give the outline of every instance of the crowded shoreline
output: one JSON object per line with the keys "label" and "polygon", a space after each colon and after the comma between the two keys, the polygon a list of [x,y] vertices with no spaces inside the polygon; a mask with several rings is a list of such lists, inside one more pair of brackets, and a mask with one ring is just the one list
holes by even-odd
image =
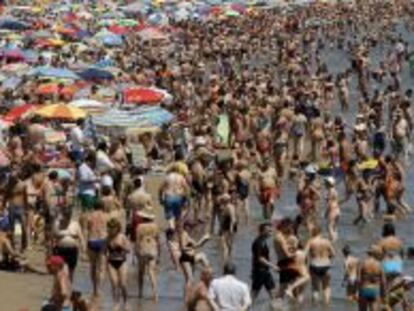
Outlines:
{"label": "crowded shoreline", "polygon": [[404,0],[388,1],[234,3],[182,1],[67,3],[44,3],[29,7],[15,4],[2,6],[0,56],[1,61],[2,137],[0,182],[2,201],[0,222],[1,270],[30,277],[34,274],[51,281],[50,295],[44,298],[42,310],[123,310],[168,308],[172,289],[179,310],[245,310],[267,308],[278,310],[306,307],[313,310],[337,308],[338,299],[346,301],[345,307],[354,310],[413,310],[410,298],[413,249],[410,243],[412,169],[412,77],[414,69],[413,3]]}

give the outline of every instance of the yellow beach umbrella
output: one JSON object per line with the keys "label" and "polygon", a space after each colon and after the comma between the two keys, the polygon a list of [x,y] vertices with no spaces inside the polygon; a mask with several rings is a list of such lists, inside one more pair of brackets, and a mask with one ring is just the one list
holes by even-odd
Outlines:
{"label": "yellow beach umbrella", "polygon": [[79,108],[63,104],[54,104],[46,106],[45,106],[37,110],[35,113],[36,114],[42,117],[50,119],[58,119],[75,120],[84,118],[88,115],[87,114],[84,110]]}

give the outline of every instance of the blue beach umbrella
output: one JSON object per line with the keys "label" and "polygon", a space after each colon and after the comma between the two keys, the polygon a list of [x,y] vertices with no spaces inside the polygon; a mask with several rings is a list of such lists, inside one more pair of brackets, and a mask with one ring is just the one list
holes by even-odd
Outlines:
{"label": "blue beach umbrella", "polygon": [[71,70],[63,68],[59,68],[42,66],[43,67],[37,67],[32,70],[29,74],[30,76],[43,77],[57,78],[66,79],[71,79],[75,80],[79,79],[79,76]]}
{"label": "blue beach umbrella", "polygon": [[85,80],[112,80],[114,77],[112,73],[102,69],[98,68],[95,68],[91,67],[93,68],[89,68],[79,73],[79,76]]}
{"label": "blue beach umbrella", "polygon": [[93,38],[107,46],[119,46],[123,44],[123,40],[121,36],[114,34],[108,31],[104,31],[97,33]]}
{"label": "blue beach umbrella", "polygon": [[30,27],[26,24],[17,20],[11,19],[2,19],[4,20],[0,20],[0,29],[15,30],[25,30],[29,28]]}

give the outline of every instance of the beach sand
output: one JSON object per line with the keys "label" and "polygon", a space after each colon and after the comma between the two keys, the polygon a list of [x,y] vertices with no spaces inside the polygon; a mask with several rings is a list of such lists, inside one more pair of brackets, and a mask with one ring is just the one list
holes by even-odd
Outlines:
{"label": "beach sand", "polygon": [[[52,286],[52,277],[38,275],[31,273],[22,273],[6,272],[0,271],[0,301],[2,301],[1,311],[39,311],[43,302],[49,297]],[[47,270],[44,264],[44,253],[41,246],[35,245],[31,251],[27,254],[30,264],[38,268]],[[80,259],[75,279],[82,280],[73,287],[77,290],[80,282],[82,289],[84,287],[90,288],[88,277],[88,264]],[[158,198],[158,191],[162,178],[159,176],[146,177],[145,186],[147,190],[154,198]],[[158,222],[162,227],[165,223],[163,220],[163,212],[157,201],[154,202]],[[84,295],[88,299],[88,292]]]}

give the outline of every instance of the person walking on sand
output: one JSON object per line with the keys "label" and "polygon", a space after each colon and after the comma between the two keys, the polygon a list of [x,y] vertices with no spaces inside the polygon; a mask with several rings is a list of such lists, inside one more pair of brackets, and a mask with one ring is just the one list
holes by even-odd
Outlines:
{"label": "person walking on sand", "polygon": [[210,299],[209,300],[208,294],[211,283],[213,279],[213,271],[211,267],[206,267],[201,273],[200,277],[200,281],[197,285],[192,288],[190,293],[186,302],[187,307],[187,311],[215,311]]}
{"label": "person walking on sand", "polygon": [[309,268],[311,276],[312,288],[312,296],[313,300],[318,300],[320,292],[322,291],[324,302],[329,305],[331,297],[331,290],[330,283],[331,277],[329,271],[332,265],[332,260],[335,255],[334,247],[330,241],[322,236],[321,228],[317,227],[314,227],[311,233],[311,237],[306,247],[305,252],[308,256],[309,264]]}
{"label": "person walking on sand", "polygon": [[223,276],[219,278],[214,279],[211,283],[208,296],[213,306],[213,310],[224,310],[245,311],[249,310],[252,302],[247,284],[246,284],[239,280],[235,277],[236,271],[236,266],[232,263],[227,263],[224,267]]}
{"label": "person walking on sand", "polygon": [[381,263],[378,259],[381,254],[381,250],[377,247],[373,246],[368,251],[368,258],[361,261],[358,271],[358,278],[357,282],[358,286],[358,311],[375,311],[379,310],[381,300],[384,300],[385,296],[385,277],[381,267]]}
{"label": "person walking on sand", "polygon": [[86,225],[86,236],[89,260],[90,262],[90,275],[93,287],[93,296],[98,298],[102,280],[103,282],[104,275],[106,244],[106,238],[107,234],[106,225],[108,220],[108,216],[104,211],[104,205],[102,201],[98,201],[95,205],[95,210],[87,216]]}
{"label": "person walking on sand", "polygon": [[332,177],[326,177],[325,182],[328,191],[327,196],[327,206],[326,217],[328,220],[328,227],[329,237],[332,242],[336,241],[338,237],[338,225],[340,214],[340,208],[338,200],[338,193],[335,187],[335,179]]}
{"label": "person walking on sand", "polygon": [[165,211],[165,217],[168,222],[170,228],[174,229],[177,221],[179,221],[181,217],[183,208],[186,205],[189,192],[189,189],[187,181],[184,176],[180,174],[178,165],[172,165],[165,179],[160,188],[159,193],[159,198],[161,203],[164,207]]}
{"label": "person walking on sand", "polygon": [[253,301],[257,298],[259,294],[262,287],[265,287],[271,299],[276,297],[275,288],[275,284],[273,276],[271,271],[279,271],[278,267],[271,262],[270,257],[270,251],[268,246],[267,241],[271,236],[272,231],[270,223],[264,223],[259,226],[259,235],[254,241],[252,245],[252,275],[251,273],[252,281],[252,297]]}
{"label": "person walking on sand", "polygon": [[47,261],[47,267],[49,271],[53,276],[53,286],[51,296],[47,304],[48,305],[55,308],[54,310],[70,310],[71,287],[72,288],[70,279],[69,274],[66,267],[65,262],[60,256],[51,256]]}
{"label": "person walking on sand", "polygon": [[160,231],[159,227],[155,222],[155,215],[152,210],[152,208],[148,208],[143,210],[139,210],[137,214],[143,221],[137,226],[135,235],[136,239],[136,253],[138,260],[138,287],[139,297],[142,298],[143,296],[144,278],[146,273],[148,273],[152,287],[152,294],[154,303],[158,301],[157,271],[157,266],[160,261],[161,252]]}
{"label": "person walking on sand", "polygon": [[116,219],[110,219],[107,224],[107,238],[106,242],[107,246],[106,248],[107,254],[107,266],[112,289],[113,302],[115,311],[120,311],[121,298],[122,299],[122,303],[126,308],[128,295],[127,290],[127,271],[128,267],[127,260],[127,254],[130,250],[128,238],[121,232],[121,223]]}
{"label": "person walking on sand", "polygon": [[346,287],[346,291],[348,300],[353,301],[357,301],[358,297],[358,286],[357,279],[358,275],[359,259],[352,255],[351,248],[347,244],[342,250],[344,258],[344,274],[343,283]]}

